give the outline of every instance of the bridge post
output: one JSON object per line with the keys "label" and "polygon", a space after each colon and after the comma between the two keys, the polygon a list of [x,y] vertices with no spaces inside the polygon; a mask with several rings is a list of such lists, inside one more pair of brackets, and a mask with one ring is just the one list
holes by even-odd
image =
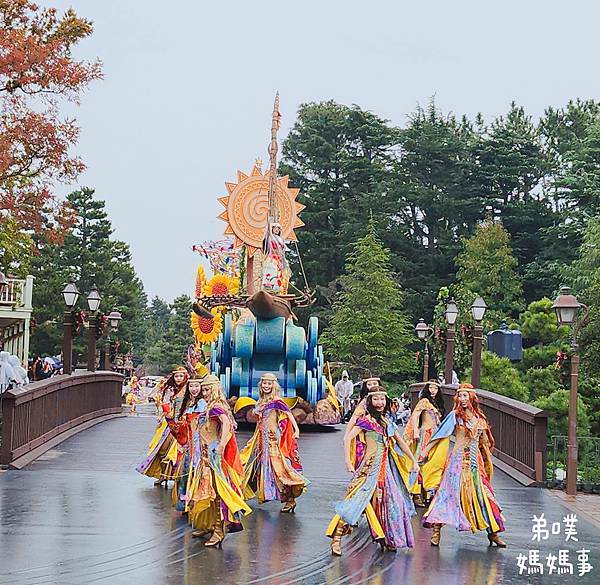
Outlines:
{"label": "bridge post", "polygon": [[535,482],[541,485],[545,483],[547,478],[547,416],[543,413],[543,417],[538,414],[534,415],[535,419],[534,439],[535,443]]}
{"label": "bridge post", "polygon": [[13,444],[14,412],[14,407],[15,397],[6,391],[0,400],[2,411],[2,432],[0,440],[0,464],[2,465],[10,463]]}

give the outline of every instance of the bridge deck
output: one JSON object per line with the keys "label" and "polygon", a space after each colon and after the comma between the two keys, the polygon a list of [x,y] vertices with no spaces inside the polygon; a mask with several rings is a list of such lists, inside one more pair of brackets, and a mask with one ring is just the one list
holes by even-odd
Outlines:
{"label": "bridge deck", "polygon": [[[507,520],[506,549],[487,548],[485,534],[460,534],[451,529],[444,529],[440,549],[429,546],[430,531],[421,528],[417,517],[414,521],[416,544],[414,551],[383,555],[370,541],[365,523],[344,541],[345,557],[331,558],[324,530],[332,514],[333,503],[341,497],[349,477],[343,468],[340,430],[302,435],[300,447],[306,473],[312,482],[308,493],[299,500],[296,515],[281,515],[276,504],[267,504],[246,518],[244,532],[228,536],[221,550],[205,550],[199,541],[192,539],[186,521],[171,510],[170,493],[134,471],[154,429],[154,417],[140,416],[109,420],[66,441],[23,470],[0,472],[0,584],[46,584],[79,585],[91,583],[129,584],[263,583],[269,585],[289,583],[419,583],[424,585],[522,583],[597,583],[600,575],[600,529],[579,517],[577,543],[564,543],[564,537],[555,536],[540,544],[532,542],[532,515],[544,512],[549,522],[559,522],[570,511],[543,489],[523,487],[499,471],[493,481]],[[570,549],[570,561],[577,564],[577,548],[591,549],[590,560],[595,570],[583,577],[518,576],[517,555],[535,547],[541,550],[542,560],[549,553],[558,554],[558,549]],[[242,445],[250,433],[243,431],[238,440]]]}

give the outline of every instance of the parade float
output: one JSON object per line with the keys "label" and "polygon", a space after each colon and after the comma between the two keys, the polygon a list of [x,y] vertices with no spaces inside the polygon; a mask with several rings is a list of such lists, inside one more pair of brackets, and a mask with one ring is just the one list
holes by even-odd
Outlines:
{"label": "parade float", "polygon": [[[289,186],[287,176],[277,176],[277,133],[280,125],[279,100],[277,95],[273,112],[268,170],[263,173],[261,160],[257,160],[249,174],[238,171],[237,182],[225,182],[227,194],[219,199],[225,210],[218,217],[226,222],[224,234],[227,239],[192,246],[209,262],[212,276],[208,277],[202,265],[198,270],[192,320],[197,345],[190,348],[188,359],[198,369],[206,369],[220,378],[224,391],[238,421],[255,422],[253,408],[258,398],[258,383],[264,373],[270,372],[276,375],[285,401],[300,424],[332,425],[340,422],[340,406],[326,369],[322,348],[318,342],[318,318],[309,317],[307,330],[297,324],[294,308],[312,306],[313,296],[306,280],[297,244],[296,229],[304,225],[299,216],[304,206],[296,200],[300,190]],[[302,289],[296,287],[287,256],[293,253],[287,245],[294,245],[294,257],[304,279]]]}

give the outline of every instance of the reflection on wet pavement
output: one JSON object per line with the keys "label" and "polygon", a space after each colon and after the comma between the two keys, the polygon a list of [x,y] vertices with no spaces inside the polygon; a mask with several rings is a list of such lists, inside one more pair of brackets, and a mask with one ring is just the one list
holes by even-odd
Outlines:
{"label": "reflection on wet pavement", "polygon": [[[133,471],[153,433],[154,418],[141,416],[107,421],[65,442],[22,471],[10,471],[0,474],[0,584],[44,584],[81,585],[91,583],[169,585],[209,583],[282,585],[289,583],[318,584],[384,584],[417,583],[421,585],[522,583],[600,583],[600,531],[580,517],[578,525],[578,543],[567,543],[557,535],[542,543],[531,543],[532,515],[544,513],[550,522],[560,521],[569,511],[542,490],[523,487],[498,471],[493,482],[507,518],[506,549],[488,548],[485,534],[459,534],[452,529],[443,529],[440,549],[429,546],[430,531],[420,527],[418,518],[414,519],[416,546],[413,551],[383,554],[372,542],[364,523],[343,540],[344,557],[335,559],[329,553],[329,539],[323,536],[335,502],[343,495],[349,476],[344,470],[341,448],[342,430],[303,433],[300,447],[306,474],[312,482],[307,494],[299,499],[296,515],[282,515],[274,502],[259,508],[252,502],[254,513],[245,519],[245,531],[227,537],[221,550],[207,550],[192,536],[185,520],[172,511],[169,490],[152,487],[152,481]],[[595,570],[581,578],[574,576],[519,576],[516,555],[538,547],[541,559],[568,547],[576,569],[576,550],[584,546],[590,550],[590,560]],[[249,436],[249,430],[240,431],[240,446]]]}

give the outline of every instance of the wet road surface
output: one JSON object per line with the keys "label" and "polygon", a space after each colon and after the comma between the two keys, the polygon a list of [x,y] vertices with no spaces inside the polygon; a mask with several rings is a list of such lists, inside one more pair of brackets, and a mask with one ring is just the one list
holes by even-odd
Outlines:
{"label": "wet road surface", "polygon": [[[429,546],[430,531],[420,527],[419,518],[413,518],[417,546],[412,551],[384,554],[371,542],[365,521],[343,540],[344,557],[335,559],[329,552],[329,539],[323,536],[337,500],[342,497],[350,475],[344,470],[341,445],[343,427],[325,432],[303,432],[300,449],[306,475],[312,483],[307,494],[299,498],[296,515],[282,515],[276,502],[258,507],[253,501],[253,513],[244,519],[245,531],[227,536],[222,550],[203,548],[201,540],[191,538],[191,531],[184,519],[172,511],[170,490],[152,487],[152,480],[133,471],[143,454],[156,426],[153,416],[135,416],[106,421],[62,443],[23,470],[0,472],[0,584],[64,585],[103,584],[167,585],[216,584],[378,584],[460,585],[600,583],[600,530],[579,517],[577,542],[565,542],[564,535],[552,536],[542,543],[532,542],[532,515],[544,513],[549,523],[560,522],[570,511],[543,490],[523,487],[498,470],[492,482],[507,519],[507,549],[488,548],[485,533],[471,535],[444,528],[440,549]],[[586,575],[519,575],[516,555],[538,548],[542,564],[549,553],[558,555],[558,549],[567,549],[577,574],[577,549],[591,549],[589,560],[595,569]],[[238,433],[240,448],[251,433],[247,430]]]}

